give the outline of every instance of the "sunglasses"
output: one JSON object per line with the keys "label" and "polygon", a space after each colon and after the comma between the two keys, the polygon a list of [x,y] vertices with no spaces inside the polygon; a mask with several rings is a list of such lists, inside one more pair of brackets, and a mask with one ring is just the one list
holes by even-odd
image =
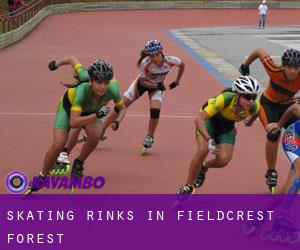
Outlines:
{"label": "sunglasses", "polygon": [[257,96],[256,94],[242,94],[241,96],[245,99],[249,101],[251,100],[255,101],[253,100],[256,100]]}

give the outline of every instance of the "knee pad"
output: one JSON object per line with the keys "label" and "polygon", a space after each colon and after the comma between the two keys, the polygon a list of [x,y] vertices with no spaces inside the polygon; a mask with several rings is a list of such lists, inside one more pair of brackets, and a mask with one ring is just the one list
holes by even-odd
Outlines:
{"label": "knee pad", "polygon": [[293,183],[290,187],[288,191],[289,194],[297,194],[298,190],[299,192],[300,186],[300,179],[298,178],[296,178]]}
{"label": "knee pad", "polygon": [[160,109],[155,108],[151,108],[150,111],[150,117],[153,119],[158,119],[160,115]]}
{"label": "knee pad", "polygon": [[116,105],[114,108],[114,110],[117,114],[121,111],[120,110]]}

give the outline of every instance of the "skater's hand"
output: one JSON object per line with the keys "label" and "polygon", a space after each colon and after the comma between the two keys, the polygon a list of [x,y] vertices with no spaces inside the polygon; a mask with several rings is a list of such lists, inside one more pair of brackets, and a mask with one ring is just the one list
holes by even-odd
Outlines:
{"label": "skater's hand", "polygon": [[52,60],[54,61],[51,61],[48,65],[49,70],[52,71],[56,70],[58,67],[58,66],[56,62],[57,61]]}
{"label": "skater's hand", "polygon": [[278,127],[274,127],[271,131],[267,133],[267,139],[272,142],[276,142],[280,136],[281,132],[281,131]]}
{"label": "skater's hand", "polygon": [[179,83],[178,83],[174,81],[175,82],[172,82],[169,86],[170,91],[172,89],[173,89],[179,85]]}
{"label": "skater's hand", "polygon": [[106,106],[103,106],[96,114],[97,118],[101,119],[106,116],[107,116],[110,110],[110,108]]}
{"label": "skater's hand", "polygon": [[213,139],[209,139],[208,142],[208,149],[211,153],[216,155],[217,153],[218,155],[219,149],[218,151],[217,146],[214,140]]}
{"label": "skater's hand", "polygon": [[111,126],[112,130],[117,131],[119,127],[120,122],[116,120],[112,122]]}
{"label": "skater's hand", "polygon": [[247,66],[243,64],[242,64],[239,69],[239,72],[244,76],[246,76],[250,74],[250,71],[249,66]]}
{"label": "skater's hand", "polygon": [[157,89],[163,91],[167,90],[166,89],[163,83],[164,82],[161,82],[157,84]]}

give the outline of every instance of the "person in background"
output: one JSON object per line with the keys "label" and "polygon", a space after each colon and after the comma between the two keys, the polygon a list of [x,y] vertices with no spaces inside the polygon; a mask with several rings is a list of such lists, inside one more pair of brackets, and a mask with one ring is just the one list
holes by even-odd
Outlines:
{"label": "person in background", "polygon": [[25,1],[23,0],[7,0],[7,2],[9,10],[9,14],[12,15],[15,13],[20,6],[26,5]]}
{"label": "person in background", "polygon": [[265,28],[265,24],[268,8],[266,4],[266,2],[267,1],[263,0],[261,4],[260,4],[258,8],[259,12],[259,22],[258,29],[262,28],[263,29]]}

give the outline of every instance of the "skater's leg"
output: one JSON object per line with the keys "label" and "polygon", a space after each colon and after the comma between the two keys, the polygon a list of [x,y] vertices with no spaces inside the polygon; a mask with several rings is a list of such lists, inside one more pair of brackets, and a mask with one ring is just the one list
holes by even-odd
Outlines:
{"label": "skater's leg", "polygon": [[216,156],[216,158],[210,160],[205,163],[205,166],[207,169],[212,168],[220,168],[224,167],[229,163],[232,158],[234,150],[234,146],[230,144],[225,144],[221,143],[223,144],[218,144],[217,147],[219,150],[219,152]]}

